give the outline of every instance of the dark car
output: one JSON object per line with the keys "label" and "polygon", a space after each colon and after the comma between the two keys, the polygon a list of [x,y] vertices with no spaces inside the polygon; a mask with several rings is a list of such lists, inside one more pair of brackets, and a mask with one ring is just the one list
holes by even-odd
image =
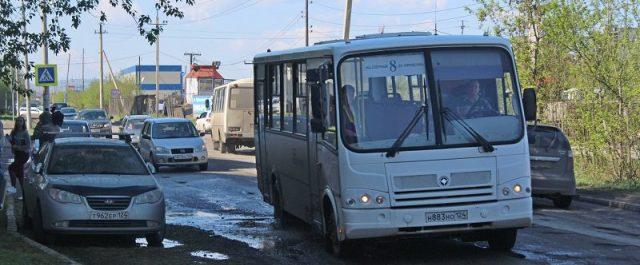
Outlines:
{"label": "dark car", "polygon": [[53,102],[52,107],[55,107],[55,109],[59,110],[63,108],[68,107],[68,105],[69,104],[65,103],[57,102],[59,103],[54,103]]}
{"label": "dark car", "polygon": [[64,115],[64,119],[66,120],[70,120],[75,119],[77,114],[77,110],[75,108],[69,107],[64,107],[60,109],[60,112]]}
{"label": "dark car", "polygon": [[529,125],[527,128],[529,140],[529,145],[531,168],[533,196],[551,199],[556,207],[563,208],[569,208],[573,199],[576,195],[573,154],[569,141],[562,131],[558,128],[552,126],[540,125]]}

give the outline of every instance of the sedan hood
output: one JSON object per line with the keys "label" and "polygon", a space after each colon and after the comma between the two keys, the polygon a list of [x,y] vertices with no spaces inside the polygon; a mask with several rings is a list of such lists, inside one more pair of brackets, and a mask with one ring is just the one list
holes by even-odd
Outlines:
{"label": "sedan hood", "polygon": [[115,188],[135,186],[157,186],[155,179],[149,175],[49,175],[48,178],[49,182],[53,185],[74,186],[94,187],[101,188]]}
{"label": "sedan hood", "polygon": [[193,148],[195,149],[201,147],[204,143],[200,137],[193,137],[189,138],[179,138],[157,139],[153,139],[155,146],[159,146],[171,149],[176,148]]}

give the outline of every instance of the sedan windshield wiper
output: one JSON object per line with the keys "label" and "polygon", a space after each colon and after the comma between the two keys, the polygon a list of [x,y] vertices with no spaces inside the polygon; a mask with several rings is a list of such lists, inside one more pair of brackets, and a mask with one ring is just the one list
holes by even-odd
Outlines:
{"label": "sedan windshield wiper", "polygon": [[427,105],[423,103],[417,110],[409,124],[405,128],[400,135],[392,145],[386,153],[386,157],[395,157],[399,149],[404,141],[408,136],[413,129],[417,124],[422,116],[426,113]]}
{"label": "sedan windshield wiper", "polygon": [[461,127],[471,135],[476,141],[478,143],[482,146],[484,152],[492,152],[495,150],[494,146],[467,123],[460,117],[448,108],[444,107],[441,112],[444,118],[448,120],[451,123],[453,123],[453,120],[457,121],[460,127]]}

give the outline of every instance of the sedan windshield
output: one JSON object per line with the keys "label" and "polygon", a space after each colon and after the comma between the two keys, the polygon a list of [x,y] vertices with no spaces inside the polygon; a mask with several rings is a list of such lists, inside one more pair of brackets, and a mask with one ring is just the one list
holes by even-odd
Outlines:
{"label": "sedan windshield", "polygon": [[[353,150],[388,150],[411,122],[421,106],[426,107],[425,113],[415,126],[409,131],[400,148],[412,148],[440,145],[480,145],[477,139],[450,116],[460,118],[483,138],[492,143],[513,141],[522,136],[523,121],[520,114],[511,58],[505,51],[497,48],[458,48],[432,50],[429,57],[425,52],[390,53],[382,55],[351,57],[343,61],[340,66],[341,86],[338,91],[340,104],[340,124],[343,142]],[[433,72],[429,72],[425,58],[430,58]],[[455,115],[444,115],[443,110],[451,111]]]}
{"label": "sedan windshield", "polygon": [[80,118],[83,120],[106,120],[107,114],[106,116],[106,112],[102,111],[87,111],[89,112],[84,112],[80,114]]}
{"label": "sedan windshield", "polygon": [[170,123],[154,123],[152,131],[152,137],[156,139],[177,138],[184,138],[199,137],[198,133],[193,124],[189,122],[172,122]]}
{"label": "sedan windshield", "polygon": [[145,120],[146,119],[132,119],[127,121],[127,125],[125,127],[126,130],[141,130],[144,124]]}
{"label": "sedan windshield", "polygon": [[50,156],[47,174],[103,174],[126,175],[148,175],[148,172],[143,162],[132,147],[128,146],[111,146],[89,145],[77,146],[79,145],[57,145],[54,149]]}
{"label": "sedan windshield", "polygon": [[72,108],[62,108],[60,111],[64,114],[72,114],[76,113],[76,110]]}

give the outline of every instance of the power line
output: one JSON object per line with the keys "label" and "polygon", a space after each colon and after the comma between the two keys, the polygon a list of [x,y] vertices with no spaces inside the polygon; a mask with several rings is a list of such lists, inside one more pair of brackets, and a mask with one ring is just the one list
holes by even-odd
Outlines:
{"label": "power line", "polygon": [[[233,6],[222,11],[216,13],[212,15],[197,19],[191,20],[186,20],[179,22],[174,23],[174,24],[179,25],[185,25],[199,22],[212,19],[215,18],[225,16],[242,10],[255,5],[262,1],[263,0],[245,0],[237,5]],[[249,3],[252,2],[254,3]]]}
{"label": "power line", "polygon": [[[432,21],[426,21],[425,22],[411,23],[405,24],[387,25],[384,26],[388,27],[400,27],[415,26],[427,24],[432,23]],[[339,25],[341,26],[345,24],[337,22],[336,22],[319,19],[311,17],[310,19],[318,22],[335,25]],[[443,19],[438,20],[438,22],[447,21],[457,19],[465,18],[473,15],[469,14],[471,15],[466,15],[454,17]],[[379,25],[373,25],[353,24],[350,26],[355,27],[379,28]]]}
{"label": "power line", "polygon": [[[443,12],[460,9],[478,5],[480,4],[475,3],[477,4],[472,4],[454,7],[450,8],[434,10],[424,11],[413,12],[401,13],[377,13],[361,12],[357,12],[353,11],[352,13],[354,14],[372,16],[392,16],[415,15],[421,15],[433,13],[438,12]],[[316,2],[312,3],[329,9],[330,9],[338,11],[344,11],[344,9],[342,8],[335,7],[325,4],[318,2]]]}

